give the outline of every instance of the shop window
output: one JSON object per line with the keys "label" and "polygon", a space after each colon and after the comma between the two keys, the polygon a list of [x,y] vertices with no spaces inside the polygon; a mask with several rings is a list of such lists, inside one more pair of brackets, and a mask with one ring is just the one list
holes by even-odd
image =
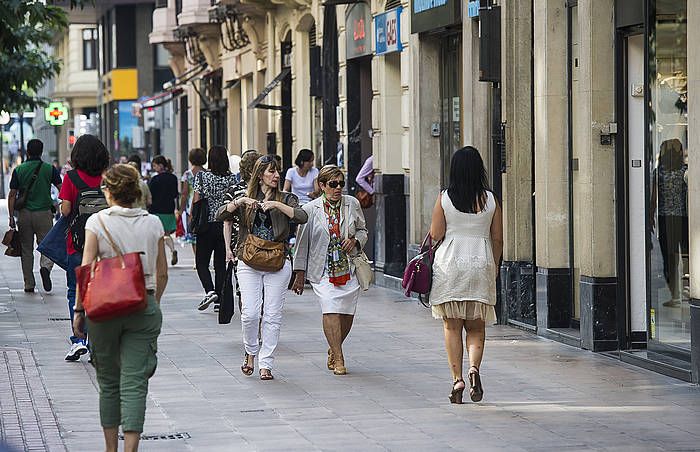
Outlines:
{"label": "shop window", "polygon": [[97,43],[98,41],[97,30],[93,28],[89,28],[87,29],[83,29],[82,33],[83,37],[82,43],[83,55],[83,70],[95,70],[97,67]]}
{"label": "shop window", "polygon": [[688,149],[688,114],[687,105],[688,91],[687,68],[687,1],[658,3],[650,51],[651,56],[649,80],[651,115],[650,139],[648,156],[649,180],[649,220],[651,243],[649,259],[648,285],[650,294],[649,313],[649,349],[667,352],[688,352],[690,347],[690,335],[688,221],[688,153],[694,151]]}

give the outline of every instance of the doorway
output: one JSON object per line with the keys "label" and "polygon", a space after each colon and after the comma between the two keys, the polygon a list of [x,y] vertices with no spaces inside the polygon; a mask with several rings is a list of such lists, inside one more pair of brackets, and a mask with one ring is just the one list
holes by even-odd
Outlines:
{"label": "doorway", "polygon": [[623,84],[625,117],[624,146],[624,162],[627,198],[626,226],[628,240],[624,240],[626,248],[628,281],[628,293],[626,334],[628,347],[640,347],[646,342],[647,322],[647,263],[646,236],[646,218],[645,135],[644,131],[645,117],[644,107],[645,101],[644,91],[645,75],[645,40],[643,32],[629,35],[623,38],[625,75]]}
{"label": "doorway", "polygon": [[[281,87],[281,101],[282,105],[281,114],[282,150],[283,174],[285,174],[287,169],[291,167],[293,163],[293,152],[292,148],[293,144],[292,123],[292,79],[291,74],[282,80]],[[291,67],[292,49],[291,32],[288,32],[286,39],[281,44],[281,65],[282,69]]]}
{"label": "doorway", "polygon": [[[373,129],[372,124],[372,101],[373,97],[372,84],[371,56],[348,59],[347,68],[347,99],[348,154],[347,170],[348,194],[354,196],[360,186],[354,181],[366,159],[373,155],[372,144]],[[369,237],[365,251],[370,260],[374,260],[375,251],[374,228],[368,228]],[[376,224],[376,208],[373,206],[364,210],[367,225]]]}

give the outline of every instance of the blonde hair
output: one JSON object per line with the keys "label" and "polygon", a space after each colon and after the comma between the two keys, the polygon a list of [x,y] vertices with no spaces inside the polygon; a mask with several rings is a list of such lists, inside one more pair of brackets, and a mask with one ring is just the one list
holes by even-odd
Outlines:
{"label": "blonde hair", "polygon": [[102,179],[102,182],[108,190],[113,200],[120,205],[131,205],[141,198],[142,194],[140,187],[140,174],[136,168],[130,164],[115,164],[107,170]]}
{"label": "blonde hair", "polygon": [[338,177],[342,177],[344,181],[344,175],[340,168],[335,165],[324,165],[320,170],[317,179],[319,184],[321,183],[325,184],[329,181]]}

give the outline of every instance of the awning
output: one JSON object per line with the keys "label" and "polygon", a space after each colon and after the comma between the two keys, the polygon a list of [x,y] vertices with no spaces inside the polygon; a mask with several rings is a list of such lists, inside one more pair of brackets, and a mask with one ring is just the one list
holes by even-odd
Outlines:
{"label": "awning", "polygon": [[283,81],[285,77],[289,76],[291,72],[291,68],[287,67],[282,70],[261,92],[248,106],[249,109],[256,108],[267,109],[272,110],[287,111],[291,110],[291,107],[267,105],[261,103],[266,96],[276,87]]}

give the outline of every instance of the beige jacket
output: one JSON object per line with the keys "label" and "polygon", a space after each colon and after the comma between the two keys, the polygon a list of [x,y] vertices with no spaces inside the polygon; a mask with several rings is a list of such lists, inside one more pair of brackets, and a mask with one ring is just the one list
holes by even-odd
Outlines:
{"label": "beige jacket", "polygon": [[[306,279],[313,283],[318,283],[322,278],[326,264],[327,252],[330,240],[330,234],[328,230],[328,220],[323,205],[323,197],[320,197],[302,206],[303,210],[308,214],[308,222],[300,227],[297,232],[293,269],[306,271]],[[355,238],[357,242],[357,254],[363,249],[367,241],[368,237],[364,215],[358,200],[354,196],[343,195],[341,207],[341,232],[344,238]],[[350,269],[354,272],[354,268]]]}

